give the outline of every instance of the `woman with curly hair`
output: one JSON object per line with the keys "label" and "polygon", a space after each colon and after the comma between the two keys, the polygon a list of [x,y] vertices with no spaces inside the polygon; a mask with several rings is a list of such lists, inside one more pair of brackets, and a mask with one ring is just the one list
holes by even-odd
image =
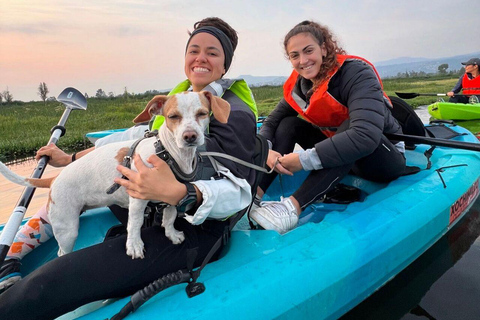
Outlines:
{"label": "woman with curly hair", "polygon": [[[390,182],[405,173],[404,143],[387,139],[383,133],[401,133],[401,126],[390,113],[391,103],[383,91],[381,80],[372,64],[363,58],[349,55],[339,46],[328,28],[312,21],[302,21],[285,35],[284,48],[294,70],[284,85],[284,97],[264,122],[260,134],[267,138],[271,147],[266,163],[278,173],[291,175],[295,172],[303,169],[311,172],[303,183],[289,198],[283,198],[279,201],[257,202],[260,206],[251,211],[251,217],[265,229],[273,229],[280,233],[284,233],[296,227],[301,211],[313,202],[319,199],[335,186],[352,170],[354,174],[369,180],[381,182]],[[257,194],[261,197],[277,175],[264,175]],[[296,142],[304,149],[293,152]]]}

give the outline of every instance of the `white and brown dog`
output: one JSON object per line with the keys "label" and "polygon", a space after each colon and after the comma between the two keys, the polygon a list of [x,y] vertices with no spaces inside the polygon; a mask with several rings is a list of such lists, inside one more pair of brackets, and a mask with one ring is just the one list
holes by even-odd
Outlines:
{"label": "white and brown dog", "polygon": [[[59,255],[71,252],[78,235],[79,216],[82,211],[93,208],[116,205],[129,209],[126,249],[127,254],[133,258],[144,258],[144,244],[140,236],[140,232],[144,218],[144,211],[149,200],[142,200],[130,197],[123,187],[111,194],[105,193],[115,178],[121,175],[116,169],[130,149],[135,140],[108,144],[91,152],[64,168],[57,177],[46,179],[35,179],[20,177],[8,169],[4,164],[0,162],[0,172],[10,181],[25,186],[51,188],[47,208],[54,235],[59,245]],[[188,174],[192,172],[196,148],[204,143],[204,133],[209,122],[210,110],[218,121],[226,124],[231,107],[226,101],[207,92],[185,92],[170,97],[156,96],[148,103],[144,111],[133,120],[137,123],[147,121],[154,115],[163,115],[166,121],[159,130],[158,139],[178,164],[183,173]],[[166,235],[176,245],[184,240],[184,233],[174,229],[173,224],[177,214],[175,206],[169,206],[164,211],[162,225],[165,229]],[[148,168],[153,166],[145,161],[155,150],[156,136],[142,140],[136,148],[135,153],[139,154]],[[132,161],[131,170],[137,170]]]}

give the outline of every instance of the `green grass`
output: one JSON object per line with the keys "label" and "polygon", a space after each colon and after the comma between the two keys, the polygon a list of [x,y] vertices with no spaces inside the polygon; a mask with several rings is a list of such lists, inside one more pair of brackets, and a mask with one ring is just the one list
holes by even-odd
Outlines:
{"label": "green grass", "polygon": [[[0,161],[7,162],[34,156],[37,149],[46,144],[50,136],[50,129],[57,124],[64,110],[63,105],[57,102],[49,102],[45,105],[41,101],[8,105],[0,105]],[[107,99],[88,99],[88,107],[86,111],[75,110],[71,113],[66,125],[67,132],[65,136],[60,139],[58,146],[68,152],[77,151],[91,146],[90,142],[85,138],[85,134],[90,132],[128,127],[132,126],[132,119],[141,112],[147,103],[154,95],[138,97],[130,97],[127,101],[123,98]],[[450,90],[455,84],[458,78],[430,78],[417,78],[387,79],[383,81],[387,94],[392,95],[396,92],[435,93],[444,93]],[[282,97],[282,86],[264,86],[251,89],[256,100],[260,116],[266,116],[272,111]],[[436,101],[436,97],[419,97],[408,101],[413,107],[429,104]],[[474,121],[471,126],[477,126]]]}

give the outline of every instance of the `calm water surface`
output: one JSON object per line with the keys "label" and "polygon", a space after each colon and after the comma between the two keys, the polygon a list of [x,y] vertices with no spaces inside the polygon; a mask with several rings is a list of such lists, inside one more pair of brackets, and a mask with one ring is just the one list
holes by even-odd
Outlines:
{"label": "calm water surface", "polygon": [[[393,319],[412,320],[428,319],[445,320],[480,320],[480,201],[478,199],[462,220],[431,248],[385,286],[343,317],[342,320],[372,319],[385,320]],[[428,122],[429,115],[425,108],[416,111],[424,122]]]}

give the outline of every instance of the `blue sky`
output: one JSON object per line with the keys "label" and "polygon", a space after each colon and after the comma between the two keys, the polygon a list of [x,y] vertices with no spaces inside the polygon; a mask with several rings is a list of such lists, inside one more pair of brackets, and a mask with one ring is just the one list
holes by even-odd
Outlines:
{"label": "blue sky", "polygon": [[65,87],[72,86],[93,96],[99,87],[108,93],[121,94],[126,86],[129,92],[139,93],[152,89],[167,89],[184,79],[183,66],[184,46],[188,38],[187,31],[193,29],[193,23],[207,16],[218,16],[230,23],[239,32],[239,43],[232,67],[226,76],[235,77],[244,74],[259,76],[276,75],[288,75],[292,69],[284,55],[282,45],[284,35],[299,21],[311,19],[329,26],[348,53],[362,56],[373,62],[407,56],[416,57],[436,58],[476,52],[480,49],[477,39],[468,40],[468,34],[477,32],[480,24],[477,17],[478,0],[447,1],[394,0],[332,1],[236,1],[170,1],[119,1],[93,0],[81,1],[47,0],[42,1],[0,0],[0,92],[8,88],[16,100],[39,100],[37,89],[40,82],[46,82],[52,96],[57,96]]}

